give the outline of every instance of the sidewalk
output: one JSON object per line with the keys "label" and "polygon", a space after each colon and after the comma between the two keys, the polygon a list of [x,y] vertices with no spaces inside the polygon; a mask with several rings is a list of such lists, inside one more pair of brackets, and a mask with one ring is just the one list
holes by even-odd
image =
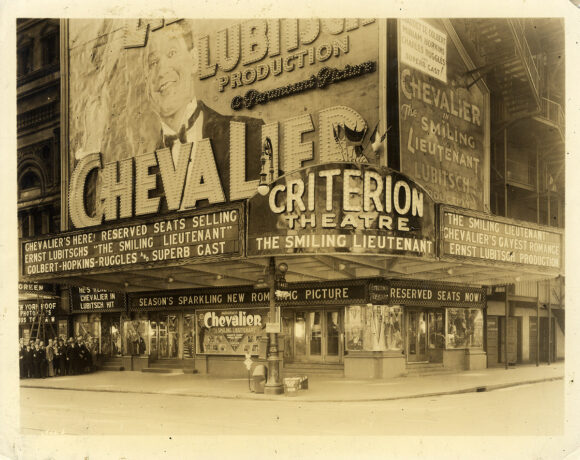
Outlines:
{"label": "sidewalk", "polygon": [[144,373],[135,371],[101,371],[89,374],[41,379],[28,379],[20,381],[20,388],[40,388],[62,390],[154,394],[211,398],[317,402],[381,401],[453,394],[480,391],[490,391],[496,389],[555,380],[562,380],[565,372],[564,363],[560,362],[549,365],[521,365],[511,369],[498,368],[423,376],[403,377],[385,380],[367,380],[309,375],[309,390],[300,390],[296,396],[255,394],[249,391],[247,379],[218,378],[204,375],[175,373],[169,374]]}

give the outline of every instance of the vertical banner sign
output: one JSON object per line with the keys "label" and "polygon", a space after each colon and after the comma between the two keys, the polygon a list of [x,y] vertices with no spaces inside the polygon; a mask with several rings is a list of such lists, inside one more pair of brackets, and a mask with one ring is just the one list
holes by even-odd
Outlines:
{"label": "vertical banner sign", "polygon": [[435,200],[470,209],[483,210],[486,199],[484,183],[486,179],[485,166],[486,149],[485,144],[487,103],[481,88],[465,75],[468,69],[456,45],[449,37],[441,21],[437,20],[424,21],[420,20],[400,19],[399,24],[399,113],[401,170],[426,188]]}

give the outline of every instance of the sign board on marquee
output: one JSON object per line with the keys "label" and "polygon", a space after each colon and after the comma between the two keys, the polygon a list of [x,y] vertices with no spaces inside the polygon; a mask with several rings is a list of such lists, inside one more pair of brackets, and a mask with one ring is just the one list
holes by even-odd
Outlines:
{"label": "sign board on marquee", "polygon": [[[148,292],[128,294],[129,310],[134,311],[173,310],[197,308],[212,308],[216,309],[265,307],[269,305],[269,290],[265,289],[257,290],[250,286],[238,286],[236,287],[228,287],[182,290],[171,291],[166,293]],[[366,280],[344,280],[339,282],[289,284],[287,297],[278,301],[279,305],[287,306],[298,305],[307,305],[346,304],[366,301]]]}
{"label": "sign board on marquee", "polygon": [[21,241],[22,276],[30,278],[59,274],[96,273],[120,269],[177,264],[185,261],[216,260],[243,256],[243,246],[244,210],[242,202],[210,211],[197,211],[181,214],[171,219],[151,219],[142,223],[131,222],[124,225],[119,224],[100,227],[96,229],[63,233],[57,236]]}
{"label": "sign board on marquee", "polygon": [[440,253],[442,259],[465,260],[496,263],[507,265],[515,265],[557,272],[563,269],[563,232],[551,227],[545,227],[534,225],[523,226],[518,222],[495,216],[444,206],[440,206]]}
{"label": "sign board on marquee", "polygon": [[104,289],[85,287],[70,287],[71,301],[71,308],[72,312],[81,313],[112,312],[120,312],[125,310],[125,293],[112,292]]}
{"label": "sign board on marquee", "polygon": [[401,171],[425,187],[436,201],[483,211],[488,201],[486,191],[488,153],[489,147],[485,137],[489,135],[488,117],[489,95],[481,83],[465,75],[469,69],[460,48],[461,44],[453,40],[442,20],[398,19],[398,52],[400,57],[398,71],[398,89],[399,111],[398,115],[399,139],[393,138],[393,142],[399,142],[399,159]]}
{"label": "sign board on marquee", "polygon": [[390,305],[406,305],[444,307],[486,307],[486,302],[485,289],[459,285],[455,285],[444,283],[430,283],[418,281],[396,280],[388,280],[388,301]]}
{"label": "sign board on marquee", "polygon": [[424,190],[404,175],[388,169],[349,163],[331,163],[302,169],[285,175],[272,184],[268,196],[254,195],[248,202],[248,235],[247,256],[319,253],[396,254],[407,255],[431,259],[435,258],[435,217],[434,202]]}

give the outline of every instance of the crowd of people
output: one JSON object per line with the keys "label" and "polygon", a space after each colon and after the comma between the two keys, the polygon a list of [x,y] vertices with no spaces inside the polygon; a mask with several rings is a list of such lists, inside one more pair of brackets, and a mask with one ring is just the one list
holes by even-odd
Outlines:
{"label": "crowd of people", "polygon": [[94,371],[98,349],[98,344],[85,341],[80,337],[75,338],[71,337],[66,342],[64,338],[48,339],[46,346],[41,339],[32,339],[27,343],[21,337],[19,350],[20,378],[43,378],[70,375],[76,375]]}

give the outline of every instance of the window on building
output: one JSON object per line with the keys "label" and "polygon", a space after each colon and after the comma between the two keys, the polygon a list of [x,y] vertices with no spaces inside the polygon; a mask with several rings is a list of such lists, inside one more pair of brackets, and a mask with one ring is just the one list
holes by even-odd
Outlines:
{"label": "window on building", "polygon": [[402,326],[402,308],[398,306],[374,305],[364,305],[362,306],[350,306],[346,308],[345,322],[346,344],[347,350],[353,351],[357,350],[374,351],[402,350],[403,345]]}
{"label": "window on building", "polygon": [[447,308],[447,348],[479,348],[483,347],[483,314],[481,308]]}
{"label": "window on building", "polygon": [[19,199],[23,200],[27,200],[39,197],[41,195],[42,189],[40,177],[35,173],[30,171],[25,173],[20,180],[19,187]]}
{"label": "window on building", "polygon": [[30,235],[29,218],[27,213],[24,212],[19,214],[19,237],[29,237]]}
{"label": "window on building", "polygon": [[17,52],[17,73],[19,77],[27,74],[31,72],[33,67],[33,42],[29,42],[19,46]]}
{"label": "window on building", "polygon": [[56,31],[52,31],[42,37],[41,41],[42,57],[42,62],[43,66],[47,66],[51,64],[56,63],[58,60],[59,47],[58,46],[58,36]]}

